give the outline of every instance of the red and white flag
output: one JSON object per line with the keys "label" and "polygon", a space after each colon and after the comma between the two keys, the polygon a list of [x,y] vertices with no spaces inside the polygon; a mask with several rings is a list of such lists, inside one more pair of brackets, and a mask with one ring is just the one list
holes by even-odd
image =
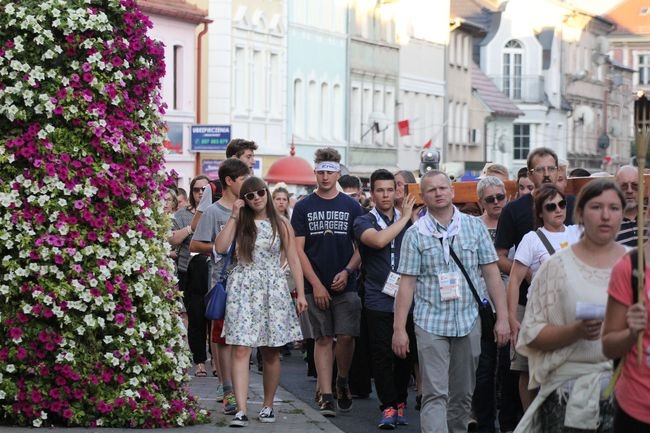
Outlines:
{"label": "red and white flag", "polygon": [[408,118],[407,120],[398,121],[398,129],[400,137],[410,135],[409,122]]}

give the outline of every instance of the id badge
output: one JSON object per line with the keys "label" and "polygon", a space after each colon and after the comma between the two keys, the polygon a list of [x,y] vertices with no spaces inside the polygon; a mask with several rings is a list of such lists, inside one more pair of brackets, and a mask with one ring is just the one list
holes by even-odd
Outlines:
{"label": "id badge", "polygon": [[443,302],[446,302],[460,299],[460,291],[459,276],[457,272],[451,272],[439,274],[439,279],[441,298]]}
{"label": "id badge", "polygon": [[396,273],[391,271],[388,276],[386,281],[382,289],[382,293],[386,294],[392,297],[395,297],[399,288],[399,283],[401,276]]}

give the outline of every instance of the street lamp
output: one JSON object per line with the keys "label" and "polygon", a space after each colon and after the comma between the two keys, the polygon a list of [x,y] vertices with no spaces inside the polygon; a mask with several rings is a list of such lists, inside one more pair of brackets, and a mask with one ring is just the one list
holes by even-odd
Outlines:
{"label": "street lamp", "polygon": [[421,153],[421,160],[420,164],[419,169],[420,176],[424,176],[428,171],[435,170],[439,170],[440,155],[439,151],[435,150],[427,150]]}

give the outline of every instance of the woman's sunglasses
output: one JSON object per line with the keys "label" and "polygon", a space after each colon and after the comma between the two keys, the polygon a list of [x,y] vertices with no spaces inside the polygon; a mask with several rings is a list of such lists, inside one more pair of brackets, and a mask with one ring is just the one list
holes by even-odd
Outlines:
{"label": "woman's sunglasses", "polygon": [[246,193],[244,196],[245,199],[249,201],[251,201],[255,199],[256,195],[261,198],[262,196],[263,198],[266,194],[266,189],[262,189],[257,191]]}
{"label": "woman's sunglasses", "polygon": [[566,200],[562,199],[564,200],[561,200],[557,203],[547,203],[544,205],[544,209],[548,212],[554,212],[558,206],[561,210],[566,208]]}
{"label": "woman's sunglasses", "polygon": [[493,196],[489,196],[484,198],[485,202],[489,204],[493,204],[504,200],[506,198],[505,194],[497,194]]}
{"label": "woman's sunglasses", "polygon": [[192,190],[193,193],[199,193],[203,191],[205,187],[205,186],[201,187],[193,187]]}

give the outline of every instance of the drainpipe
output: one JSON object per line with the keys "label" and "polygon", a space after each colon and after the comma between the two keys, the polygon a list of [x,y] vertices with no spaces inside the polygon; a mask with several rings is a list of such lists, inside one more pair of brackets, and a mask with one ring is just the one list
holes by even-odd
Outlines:
{"label": "drainpipe", "polygon": [[[202,56],[202,48],[203,36],[208,32],[208,26],[211,21],[203,21],[203,30],[197,35],[197,54],[196,93],[196,123],[200,124],[202,120],[201,117],[201,78]],[[200,152],[195,153],[195,173],[200,175]]]}

